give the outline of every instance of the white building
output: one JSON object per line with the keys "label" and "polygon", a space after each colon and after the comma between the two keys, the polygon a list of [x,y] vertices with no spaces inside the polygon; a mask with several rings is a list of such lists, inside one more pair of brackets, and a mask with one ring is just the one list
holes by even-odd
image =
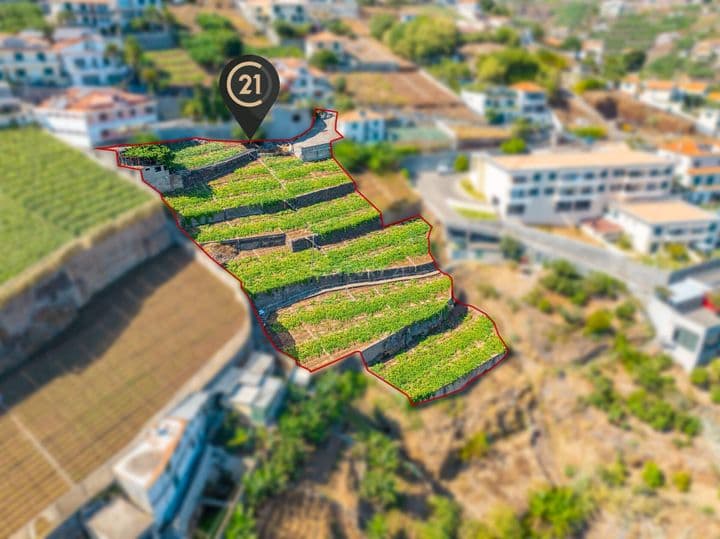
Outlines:
{"label": "white building", "polygon": [[52,49],[50,42],[37,31],[28,31],[15,34],[0,34],[0,80],[18,84],[31,85],[62,86],[65,82],[58,53]]}
{"label": "white building", "polygon": [[387,138],[387,130],[385,117],[378,113],[368,110],[355,110],[339,114],[338,123],[338,128],[345,138],[362,143],[370,143],[382,141]]}
{"label": "white building", "polygon": [[266,28],[278,21],[294,24],[302,24],[336,18],[356,18],[359,12],[356,0],[237,0],[237,6],[246,18],[257,27]]}
{"label": "white building", "polygon": [[84,148],[90,148],[125,140],[132,133],[146,128],[157,121],[157,106],[155,101],[148,96],[130,93],[116,88],[109,88],[82,89],[72,88],[57,96],[49,98],[34,109],[35,117],[41,125],[59,138],[73,145]]}
{"label": "white building", "polygon": [[396,71],[399,67],[410,65],[395,55],[383,45],[372,38],[359,36],[352,38],[338,35],[325,31],[309,35],[305,40],[305,49],[306,57],[310,58],[317,52],[324,50],[332,51],[338,59],[342,69],[362,71]]}
{"label": "white building", "polygon": [[720,38],[709,38],[697,42],[692,49],[691,56],[694,61],[703,62],[713,60],[720,60]]}
{"label": "white building", "polygon": [[530,224],[576,225],[579,221],[602,215],[611,201],[664,196],[669,193],[674,171],[673,160],[650,153],[631,150],[624,146],[609,145],[592,151],[539,152],[526,155],[500,156],[474,156],[471,177],[476,189],[483,193],[502,218],[515,218]]}
{"label": "white building", "polygon": [[116,480],[129,499],[142,510],[153,516],[154,524],[158,529],[171,525],[180,516],[179,511],[186,506],[194,508],[195,503],[189,503],[187,492],[197,492],[197,484],[204,484],[210,472],[209,459],[206,440],[209,401],[207,393],[193,393],[148,432],[117,462],[113,469]]}
{"label": "white building", "polygon": [[522,118],[536,125],[543,126],[548,126],[552,124],[552,114],[548,106],[546,93],[543,88],[533,82],[520,82],[508,87],[499,86],[489,88],[483,92],[478,92],[462,90],[461,95],[462,100],[474,111],[491,119],[493,123],[508,124]]}
{"label": "white building", "polygon": [[714,249],[718,242],[718,233],[720,229],[720,218],[714,214],[703,210],[683,200],[668,199],[664,200],[627,202],[612,205],[608,213],[608,218],[619,225],[631,240],[634,250],[643,254],[654,254],[669,244],[681,244],[689,248],[704,252]]}
{"label": "white building", "polygon": [[700,133],[710,136],[720,136],[720,109],[712,107],[703,107],[698,109],[695,124],[695,126]]}
{"label": "white building", "polygon": [[5,127],[13,125],[23,125],[32,121],[32,113],[29,107],[25,105],[22,101],[13,95],[7,82],[0,82],[0,127]]}
{"label": "white building", "polygon": [[330,104],[334,93],[334,89],[328,78],[318,69],[308,65],[308,61],[297,58],[272,59],[278,72],[282,92],[287,92],[293,102],[298,101],[308,101],[325,105]]}
{"label": "white building", "polygon": [[60,57],[63,74],[70,86],[81,87],[112,85],[120,83],[128,73],[128,68],[123,63],[121,51],[117,50],[116,54],[109,54],[107,41],[98,34],[90,33],[85,33],[78,36],[57,41],[51,49]]}
{"label": "white building", "polygon": [[655,329],[657,338],[673,358],[688,371],[711,361],[720,355],[720,318],[715,308],[708,299],[713,290],[709,284],[693,278],[688,278],[670,285],[666,295],[658,295],[650,300],[647,311]]}
{"label": "white building", "polygon": [[662,145],[659,149],[659,154],[672,158],[676,163],[676,169],[679,183],[688,191],[687,200],[697,204],[703,204],[720,200],[720,144],[701,143],[690,138],[683,138]]}
{"label": "white building", "polygon": [[248,360],[247,364],[242,367],[229,369],[221,383],[222,387],[217,388],[225,395],[225,405],[235,410],[247,418],[250,422],[260,425],[266,425],[274,420],[283,402],[286,389],[286,383],[281,377],[272,375],[274,368],[274,359],[271,355],[259,352],[253,352]]}
{"label": "white building", "polygon": [[134,18],[142,17],[148,8],[162,9],[162,0],[49,0],[50,15],[56,22],[60,21],[66,24],[95,29],[109,33],[126,28]]}

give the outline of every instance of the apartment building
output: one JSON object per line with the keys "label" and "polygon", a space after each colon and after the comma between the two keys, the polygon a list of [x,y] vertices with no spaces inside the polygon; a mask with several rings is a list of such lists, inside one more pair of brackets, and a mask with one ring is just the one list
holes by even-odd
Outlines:
{"label": "apartment building", "polygon": [[[199,392],[191,394],[141,438],[114,466],[113,473],[117,482],[131,502],[152,517],[157,531],[167,527],[176,528],[174,522],[178,519],[185,521],[182,509],[186,507],[192,512],[202,489],[211,471],[209,451],[206,442],[211,402],[207,393]],[[194,500],[187,499],[190,492],[195,493]],[[179,534],[183,537],[183,530],[175,529]]]}
{"label": "apartment building", "polygon": [[134,132],[145,129],[157,121],[158,116],[156,100],[144,95],[131,93],[117,88],[108,87],[90,89],[72,88],[59,95],[47,99],[34,109],[34,114],[38,122],[49,131],[70,144],[83,148],[90,148],[126,140]]}
{"label": "apartment building", "polygon": [[645,254],[654,254],[669,244],[681,244],[689,248],[704,252],[712,251],[718,245],[718,234],[720,230],[720,217],[682,200],[675,199],[640,201],[612,204],[607,216],[610,220],[618,224],[631,240],[634,251]]}
{"label": "apartment building", "polygon": [[465,90],[461,91],[461,98],[472,110],[488,118],[493,124],[508,124],[520,119],[524,119],[536,125],[547,126],[552,124],[552,115],[548,105],[546,93],[543,88],[532,82],[520,82],[508,87],[500,86],[489,88],[483,92],[477,92]]}
{"label": "apartment building", "polygon": [[108,34],[128,27],[133,19],[142,16],[148,8],[162,9],[162,0],[49,0],[49,7],[50,15],[56,22],[60,21],[68,25],[95,29]]}
{"label": "apartment building", "polygon": [[75,87],[114,85],[120,83],[128,73],[128,67],[124,64],[119,48],[115,53],[110,54],[108,40],[95,33],[85,33],[58,41],[53,45],[52,49],[60,58],[63,74],[68,84]]}
{"label": "apartment building", "polygon": [[720,355],[720,317],[715,302],[711,300],[715,288],[711,283],[695,278],[687,278],[670,285],[664,293],[659,293],[651,299],[646,310],[656,331],[656,336],[667,352],[687,371],[707,363]]}
{"label": "apartment building", "polygon": [[270,26],[278,21],[294,24],[304,24],[325,19],[340,18],[353,18],[358,16],[358,3],[354,0],[237,0],[237,6],[247,19],[256,26],[263,28]]}
{"label": "apartment building", "polygon": [[669,193],[674,172],[674,164],[671,159],[651,153],[633,150],[623,145],[609,145],[590,151],[571,150],[507,156],[487,155],[474,155],[471,178],[477,190],[483,193],[502,218],[513,218],[529,224],[576,225],[582,220],[602,215],[612,201],[623,201],[640,198],[662,197]]}
{"label": "apartment building", "polygon": [[720,201],[720,143],[702,143],[691,138],[683,138],[666,143],[659,147],[658,154],[674,159],[676,166],[677,179],[681,186],[687,190],[686,198],[696,204],[703,204]]}
{"label": "apartment building", "polygon": [[362,143],[370,143],[382,141],[387,138],[387,129],[385,117],[379,113],[369,110],[354,110],[340,115],[338,121],[338,128],[345,138]]}
{"label": "apartment building", "polygon": [[278,72],[282,91],[288,94],[292,102],[300,101],[326,105],[330,104],[334,93],[332,84],[322,71],[309,65],[307,61],[299,58],[281,58],[272,60]]}
{"label": "apartment building", "polygon": [[42,33],[35,31],[27,31],[16,34],[0,34],[0,81],[5,81],[10,83],[28,85],[61,86],[67,81],[62,70],[60,58],[58,52],[53,49],[49,41],[43,37]]}

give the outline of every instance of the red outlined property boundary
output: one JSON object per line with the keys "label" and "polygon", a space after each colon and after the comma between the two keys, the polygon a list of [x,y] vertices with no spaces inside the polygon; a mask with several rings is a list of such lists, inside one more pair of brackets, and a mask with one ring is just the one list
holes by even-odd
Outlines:
{"label": "red outlined property boundary", "polygon": [[[173,216],[178,229],[211,260],[236,280],[245,294],[265,336],[276,351],[293,359],[298,366],[312,373],[326,368],[355,355],[359,355],[366,371],[405,396],[413,407],[462,392],[477,380],[491,371],[506,360],[510,353],[510,349],[504,340],[494,319],[477,306],[461,301],[456,297],[453,276],[441,269],[432,253],[430,239],[433,227],[420,213],[386,224],[382,211],[361,192],[356,181],[334,155],[334,143],[344,138],[337,128],[339,112],[331,109],[315,108],[310,126],[303,132],[289,139],[269,139],[247,140],[213,139],[202,137],[188,137],[148,143],[102,146],[95,149],[115,152],[117,167],[139,171],[142,182],[156,192]],[[194,140],[203,140],[207,142],[231,142],[251,144],[274,143],[288,143],[300,138],[312,130],[319,114],[323,112],[334,114],[333,130],[337,136],[329,141],[331,157],[338,165],[352,182],[356,192],[378,212],[382,229],[408,221],[420,219],[428,225],[429,229],[427,234],[428,252],[437,271],[450,279],[450,294],[454,303],[474,310],[485,316],[492,322],[494,329],[505,349],[503,356],[491,367],[473,376],[464,382],[462,386],[446,393],[415,402],[408,393],[372,371],[368,365],[362,350],[349,352],[331,361],[312,369],[301,364],[297,358],[290,355],[279,347],[274,340],[250,295],[240,278],[231,272],[206,251],[181,225],[178,213],[167,203],[162,193],[144,178],[142,167],[123,164],[120,160],[119,148],[152,144],[164,144]]]}

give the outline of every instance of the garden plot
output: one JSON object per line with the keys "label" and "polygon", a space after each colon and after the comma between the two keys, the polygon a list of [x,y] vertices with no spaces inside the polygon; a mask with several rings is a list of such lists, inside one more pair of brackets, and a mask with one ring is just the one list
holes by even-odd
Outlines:
{"label": "garden plot", "polygon": [[35,127],[4,129],[0,138],[0,208],[0,236],[4,249],[4,258],[0,268],[0,283],[10,279],[72,239],[81,235],[96,226],[103,224],[149,200],[148,194],[101,167],[76,150],[67,146]]}
{"label": "garden plot", "polygon": [[258,213],[279,205],[282,210],[287,207],[284,203],[312,192],[345,184],[352,186],[352,182],[333,160],[305,163],[294,157],[264,157],[229,174],[206,184],[174,192],[165,197],[166,202],[179,213],[184,222],[207,222],[226,218],[225,212],[232,210],[242,215],[241,208],[256,207],[256,211],[247,211],[246,213]]}
{"label": "garden plot", "polygon": [[413,402],[417,402],[429,399],[448,386],[458,383],[476,374],[476,370],[490,360],[506,352],[506,348],[496,330],[492,321],[482,313],[473,310],[469,310],[458,319],[453,328],[446,328],[429,336],[410,349],[384,362],[370,366],[371,371],[406,393]]}
{"label": "garden plot", "polygon": [[301,236],[311,233],[317,236],[319,240],[341,231],[375,222],[379,225],[379,213],[358,194],[353,193],[327,202],[292,210],[287,210],[277,213],[249,216],[219,223],[201,226],[193,231],[193,235],[199,243],[220,242],[234,239],[271,233],[288,233]]}
{"label": "garden plot", "polygon": [[280,310],[269,321],[269,329],[276,335],[280,347],[304,366],[314,369],[353,351],[362,350],[369,345],[400,331],[404,328],[449,313],[451,308],[451,280],[441,273],[433,276],[378,284],[330,292],[309,299]]}
{"label": "garden plot", "polygon": [[418,219],[399,225],[395,225],[330,247],[293,252],[286,249],[277,249],[250,255],[241,256],[229,262],[226,267],[243,282],[245,289],[254,296],[285,287],[309,282],[314,279],[339,274],[354,274],[424,264],[432,261],[428,251],[428,239],[429,225],[422,220]]}

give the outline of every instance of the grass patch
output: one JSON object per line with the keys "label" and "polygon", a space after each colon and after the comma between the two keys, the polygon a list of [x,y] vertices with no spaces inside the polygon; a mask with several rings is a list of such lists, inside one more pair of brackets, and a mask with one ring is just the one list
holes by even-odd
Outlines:
{"label": "grass patch", "polygon": [[468,219],[475,220],[495,221],[497,217],[495,213],[485,211],[472,209],[459,206],[453,206],[453,209],[460,215]]}
{"label": "grass patch", "polygon": [[163,78],[163,82],[168,86],[191,87],[199,84],[203,84],[209,80],[208,73],[193,60],[184,49],[178,48],[165,50],[147,51],[144,54],[150,61],[160,72]]}

